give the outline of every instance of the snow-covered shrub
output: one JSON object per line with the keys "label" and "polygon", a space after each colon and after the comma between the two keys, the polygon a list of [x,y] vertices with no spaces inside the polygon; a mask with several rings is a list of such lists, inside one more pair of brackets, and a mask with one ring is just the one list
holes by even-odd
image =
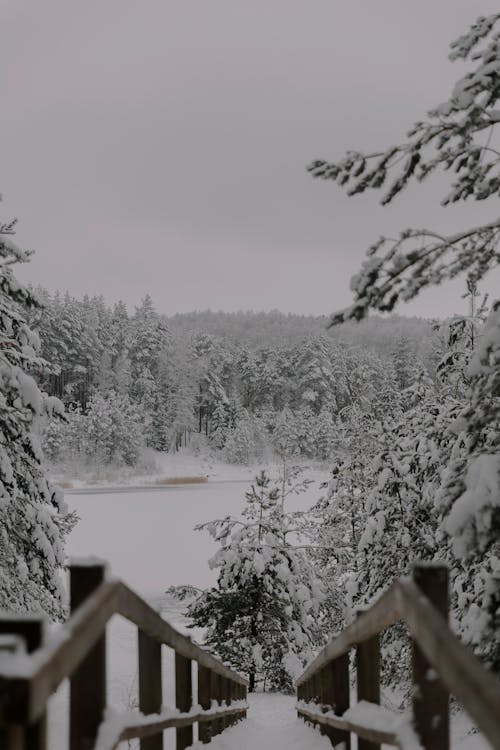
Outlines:
{"label": "snow-covered shrub", "polygon": [[454,567],[454,591],[457,602],[457,619],[463,635],[498,673],[500,666],[500,300],[493,305],[468,370],[470,389],[468,404],[456,421],[451,424],[450,433],[456,433],[454,451],[446,472],[438,501],[447,511],[444,521],[444,530],[450,537]]}

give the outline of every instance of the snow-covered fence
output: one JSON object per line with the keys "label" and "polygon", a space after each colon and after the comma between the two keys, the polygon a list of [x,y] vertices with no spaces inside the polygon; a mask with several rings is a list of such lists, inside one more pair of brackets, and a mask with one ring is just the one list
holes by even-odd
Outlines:
{"label": "snow-covered fence", "polygon": [[[43,620],[30,617],[0,615],[0,747],[4,750],[47,750],[46,703],[64,679],[70,677],[70,730],[69,746],[71,750],[113,750],[124,740],[140,738],[141,750],[163,750],[163,730],[175,726],[178,750],[183,750],[193,742],[193,724],[198,723],[199,739],[204,743],[246,715],[247,681],[176,630],[140,597],[119,580],[106,580],[104,564],[91,561],[70,566],[71,618],[46,645],[43,641]],[[119,614],[138,627],[139,710],[120,715],[106,715],[106,624],[114,614]],[[175,708],[162,708],[161,644],[171,647],[175,653]],[[198,704],[193,706],[192,662],[197,662]]]}
{"label": "snow-covered fence", "polygon": [[[458,639],[448,626],[448,571],[443,566],[415,566],[413,579],[400,579],[367,610],[363,612],[322,650],[297,681],[298,715],[321,728],[334,745],[344,742],[346,750],[350,747],[350,733],[358,734],[358,750],[377,750],[382,743],[402,748],[422,748],[426,750],[449,750],[449,695],[453,693],[494,749],[500,750],[500,684]],[[407,717],[380,707],[380,659],[379,636],[381,631],[398,622],[405,622],[412,638],[412,713]],[[357,703],[350,707],[349,651],[356,649]]]}

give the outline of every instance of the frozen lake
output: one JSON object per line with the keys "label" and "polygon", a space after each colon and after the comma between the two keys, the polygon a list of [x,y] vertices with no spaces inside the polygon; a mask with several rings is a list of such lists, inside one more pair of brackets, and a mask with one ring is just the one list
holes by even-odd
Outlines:
{"label": "frozen lake", "polygon": [[194,530],[194,525],[231,514],[239,514],[244,502],[244,493],[248,487],[248,480],[169,487],[161,490],[94,494],[66,494],[66,500],[71,510],[75,510],[80,518],[67,543],[68,557],[96,555],[109,561],[112,574],[121,578],[133,588],[147,595],[157,595],[171,585],[188,584],[204,588],[216,582],[214,572],[209,569],[207,560],[217,550],[208,533]]}
{"label": "frozen lake", "polygon": [[[195,525],[230,515],[239,515],[245,503],[245,492],[251,487],[248,479],[236,480],[232,479],[193,485],[172,486],[160,489],[130,491],[125,488],[120,492],[90,491],[91,494],[65,494],[70,509],[76,511],[80,520],[68,538],[67,551],[69,557],[99,556],[109,562],[112,574],[121,578],[131,587],[148,596],[161,594],[170,585],[189,584],[203,589],[215,583],[216,573],[208,568],[208,560],[215,552],[217,548],[207,531],[194,531]],[[326,473],[317,474],[305,494],[289,497],[286,504],[289,510],[306,509],[321,495],[318,485],[326,477]]]}

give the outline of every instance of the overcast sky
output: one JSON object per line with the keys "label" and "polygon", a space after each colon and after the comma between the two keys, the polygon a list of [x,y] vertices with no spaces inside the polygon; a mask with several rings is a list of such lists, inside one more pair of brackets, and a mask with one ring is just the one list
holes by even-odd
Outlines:
{"label": "overcast sky", "polygon": [[[3,194],[1,218],[19,217],[17,244],[36,250],[35,259],[19,274],[23,279],[75,295],[102,294],[111,302],[122,298],[131,308],[148,292],[162,313],[200,309],[279,309],[287,312],[328,313],[350,302],[349,279],[359,266],[367,246],[381,233],[391,233],[406,226],[428,226],[445,232],[498,216],[491,203],[438,208],[446,183],[438,180],[411,189],[391,207],[380,208],[378,193],[348,199],[334,183],[313,180],[304,169],[314,157],[337,158],[350,148],[384,147],[401,138],[409,126],[430,107],[446,99],[464,65],[447,61],[448,44],[479,15],[498,11],[497,0],[161,0],[6,0],[2,3],[0,188]],[[463,310],[462,285],[454,283],[399,309],[404,314],[444,315]],[[500,274],[483,288],[500,287]]]}

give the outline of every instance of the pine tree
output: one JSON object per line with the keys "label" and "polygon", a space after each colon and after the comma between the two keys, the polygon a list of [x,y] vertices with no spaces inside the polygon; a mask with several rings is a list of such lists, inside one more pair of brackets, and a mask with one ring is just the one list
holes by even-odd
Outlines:
{"label": "pine tree", "polygon": [[40,391],[34,377],[46,363],[39,357],[40,339],[28,326],[26,320],[27,312],[39,304],[35,295],[15,279],[12,269],[13,264],[28,261],[30,254],[19,250],[10,239],[15,223],[0,225],[0,505],[2,509],[0,516],[0,608],[24,612],[44,611],[52,618],[61,617],[63,588],[60,575],[64,564],[64,536],[73,523],[60,494],[50,485],[44,472],[42,452],[35,429],[43,413],[62,412],[62,405],[57,399],[47,398]]}
{"label": "pine tree", "polygon": [[241,519],[229,517],[196,527],[207,531],[222,546],[208,564],[219,570],[217,586],[203,593],[188,610],[194,626],[206,627],[206,643],[225,661],[248,674],[249,688],[252,692],[259,681],[272,690],[292,692],[294,678],[301,670],[311,651],[315,622],[322,598],[321,587],[303,550],[294,548],[286,539],[292,517],[285,514],[284,498],[279,485],[274,486],[263,471],[246,494],[246,505]]}
{"label": "pine tree", "polygon": [[102,464],[135,465],[139,457],[142,443],[142,427],[140,414],[134,403],[126,396],[111,391],[105,398],[98,393],[90,400],[87,414],[83,422],[84,438],[84,449],[87,455],[94,458],[97,462]]}

